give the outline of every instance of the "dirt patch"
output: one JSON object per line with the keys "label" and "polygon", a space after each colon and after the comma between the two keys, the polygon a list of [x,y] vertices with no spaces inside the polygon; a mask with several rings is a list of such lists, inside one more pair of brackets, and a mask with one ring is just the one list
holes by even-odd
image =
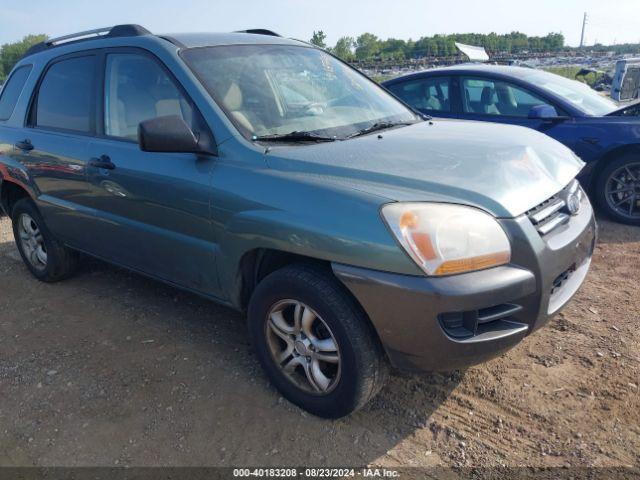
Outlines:
{"label": "dirt patch", "polygon": [[366,409],[338,422],[313,418],[281,398],[264,376],[248,344],[243,319],[234,312],[210,302],[94,260],[86,260],[79,274],[69,281],[50,285],[33,280],[19,260],[6,217],[0,223],[0,465],[340,465],[423,466],[427,465],[514,466],[619,466],[640,464],[640,298],[638,285],[640,270],[640,230],[600,220],[601,236],[588,282],[565,310],[542,329],[501,358],[463,372],[419,377],[397,376]]}

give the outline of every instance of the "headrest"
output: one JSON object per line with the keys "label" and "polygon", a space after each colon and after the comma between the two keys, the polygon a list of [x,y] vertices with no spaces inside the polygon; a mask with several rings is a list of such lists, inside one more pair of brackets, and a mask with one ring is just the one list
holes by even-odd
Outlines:
{"label": "headrest", "polygon": [[497,84],[496,88],[496,92],[500,103],[503,104],[507,104],[517,108],[517,102],[514,94],[512,89],[505,84]]}
{"label": "headrest", "polygon": [[242,106],[243,99],[242,92],[238,85],[234,81],[230,86],[222,101],[228,110],[233,111],[240,110]]}
{"label": "headrest", "polygon": [[484,104],[493,104],[494,102],[494,89],[491,87],[487,86],[483,88],[481,98],[481,102]]}

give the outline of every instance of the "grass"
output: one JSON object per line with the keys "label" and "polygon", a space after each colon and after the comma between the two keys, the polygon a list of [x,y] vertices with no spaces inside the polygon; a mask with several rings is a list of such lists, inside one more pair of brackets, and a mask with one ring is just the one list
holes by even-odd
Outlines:
{"label": "grass", "polygon": [[550,67],[544,68],[544,70],[573,80],[578,80],[588,84],[588,85],[593,87],[597,80],[599,76],[594,73],[590,73],[586,76],[582,76],[576,79],[575,75],[581,70],[581,67],[573,66],[568,66],[564,67]]}

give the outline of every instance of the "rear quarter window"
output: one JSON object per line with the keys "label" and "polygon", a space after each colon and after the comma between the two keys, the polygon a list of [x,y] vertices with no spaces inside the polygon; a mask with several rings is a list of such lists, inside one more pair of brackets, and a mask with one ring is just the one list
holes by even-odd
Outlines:
{"label": "rear quarter window", "polygon": [[9,78],[0,95],[0,120],[6,120],[10,118],[32,69],[32,65],[26,65],[16,69]]}

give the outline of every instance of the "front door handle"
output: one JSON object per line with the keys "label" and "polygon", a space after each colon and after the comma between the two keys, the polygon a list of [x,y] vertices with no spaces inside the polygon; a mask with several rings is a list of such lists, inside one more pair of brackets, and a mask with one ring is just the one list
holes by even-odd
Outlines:
{"label": "front door handle", "polygon": [[111,162],[110,156],[103,155],[98,158],[91,158],[89,162],[90,166],[102,169],[112,170],[116,168],[115,164]]}
{"label": "front door handle", "polygon": [[26,151],[30,151],[34,149],[33,145],[29,139],[24,139],[26,140],[19,141],[15,143],[15,147],[21,150]]}

